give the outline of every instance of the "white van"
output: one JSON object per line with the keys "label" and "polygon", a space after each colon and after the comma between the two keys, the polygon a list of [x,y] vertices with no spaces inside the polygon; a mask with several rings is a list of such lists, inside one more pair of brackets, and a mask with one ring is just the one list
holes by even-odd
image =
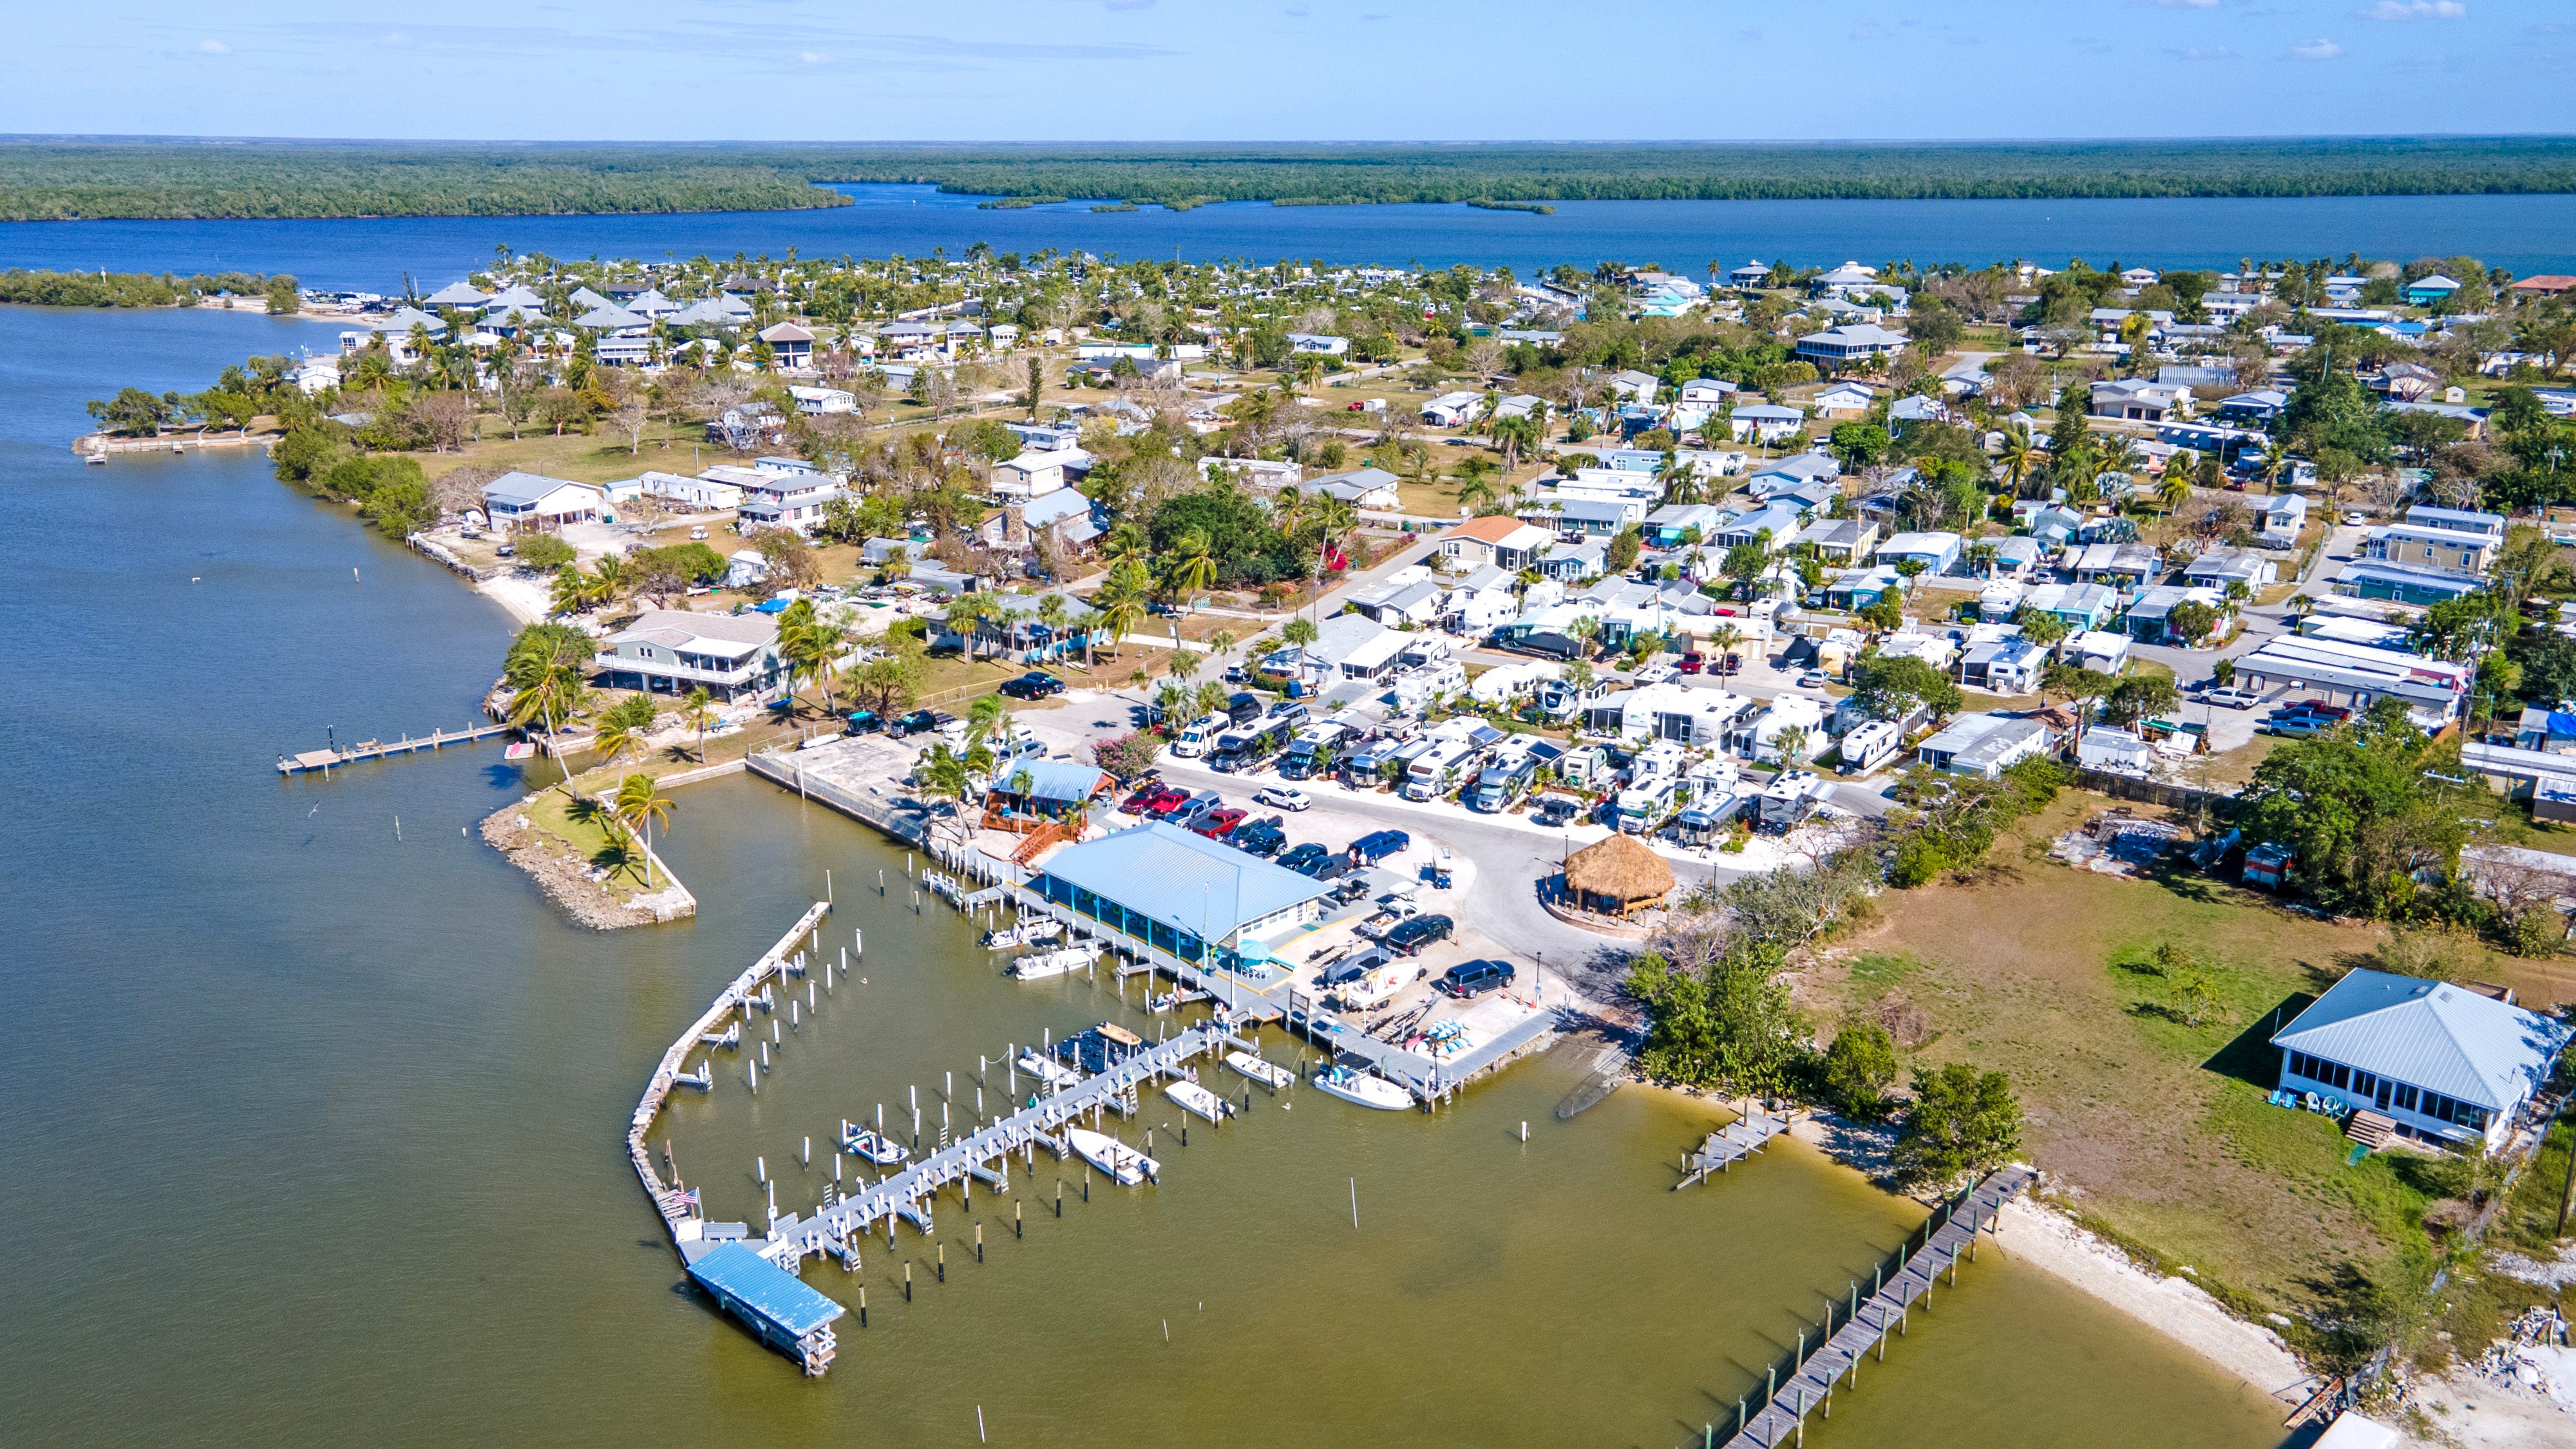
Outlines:
{"label": "white van", "polygon": [[1203,756],[1211,749],[1216,738],[1230,723],[1225,716],[1208,715],[1184,727],[1171,747],[1171,752],[1177,757],[1192,758]]}

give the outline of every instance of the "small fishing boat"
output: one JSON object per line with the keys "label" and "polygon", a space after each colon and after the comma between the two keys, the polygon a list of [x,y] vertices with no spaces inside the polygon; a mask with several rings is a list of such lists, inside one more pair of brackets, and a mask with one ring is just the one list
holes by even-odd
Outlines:
{"label": "small fishing boat", "polygon": [[1337,1065],[1325,1069],[1313,1078],[1314,1086],[1328,1094],[1361,1106],[1382,1110],[1403,1110],[1414,1105],[1410,1094],[1393,1082],[1375,1075],[1356,1072]]}
{"label": "small fishing boat", "polygon": [[1061,922],[1043,918],[1028,918],[1009,926],[986,932],[981,943],[988,949],[1009,949],[1053,939],[1063,934],[1063,926]]}
{"label": "small fishing boat", "polygon": [[1080,1128],[1068,1128],[1066,1136],[1075,1152],[1121,1185],[1133,1186],[1156,1177],[1160,1168],[1155,1160],[1107,1135]]}
{"label": "small fishing boat", "polygon": [[1293,1075],[1290,1071],[1249,1052],[1237,1050],[1227,1053],[1223,1059],[1224,1064],[1237,1073],[1274,1090],[1284,1089],[1292,1083]]}
{"label": "small fishing boat", "polygon": [[1164,1087],[1165,1095],[1183,1109],[1213,1123],[1218,1122],[1233,1114],[1234,1107],[1207,1088],[1191,1081],[1173,1081]]}
{"label": "small fishing boat", "polygon": [[1018,1069],[1037,1078],[1041,1086],[1050,1092],[1065,1090],[1079,1084],[1082,1074],[1030,1048],[1024,1052],[1016,1063]]}
{"label": "small fishing boat", "polygon": [[1013,961],[1007,972],[1013,978],[1023,980],[1052,978],[1088,968],[1096,958],[1096,949],[1086,946],[1072,946],[1020,956]]}
{"label": "small fishing boat", "polygon": [[873,1130],[843,1121],[842,1126],[842,1149],[865,1158],[879,1166],[890,1166],[901,1162],[909,1156],[909,1149]]}

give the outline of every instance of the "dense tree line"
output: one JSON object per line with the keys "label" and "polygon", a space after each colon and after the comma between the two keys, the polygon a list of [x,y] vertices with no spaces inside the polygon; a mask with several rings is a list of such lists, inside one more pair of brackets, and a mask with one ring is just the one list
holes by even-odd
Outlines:
{"label": "dense tree line", "polygon": [[274,142],[217,148],[189,142],[108,143],[22,142],[0,147],[0,220],[549,214],[784,209],[848,204],[815,182],[915,182],[961,193],[1036,199],[1112,198],[1184,208],[1216,200],[1266,200],[1284,204],[1447,202],[1522,203],[1585,199],[1903,199],[2535,193],[2576,191],[2576,141],[2545,137],[1868,145],[1353,145],[1157,147],[518,145]]}
{"label": "dense tree line", "polygon": [[296,278],[286,274],[269,275],[235,272],[181,276],[175,274],[64,272],[13,268],[0,272],[0,303],[79,307],[151,307],[188,305],[208,296],[264,297],[273,312],[297,311]]}

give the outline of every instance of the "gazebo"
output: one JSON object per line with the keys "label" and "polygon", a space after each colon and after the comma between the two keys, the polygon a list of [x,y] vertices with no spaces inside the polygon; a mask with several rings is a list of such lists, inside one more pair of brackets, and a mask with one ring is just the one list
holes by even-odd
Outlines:
{"label": "gazebo", "polygon": [[1614,834],[1566,857],[1563,868],[1566,892],[1570,902],[1581,909],[1605,915],[1625,916],[1637,910],[1661,906],[1676,883],[1669,864],[1646,846],[1627,834]]}

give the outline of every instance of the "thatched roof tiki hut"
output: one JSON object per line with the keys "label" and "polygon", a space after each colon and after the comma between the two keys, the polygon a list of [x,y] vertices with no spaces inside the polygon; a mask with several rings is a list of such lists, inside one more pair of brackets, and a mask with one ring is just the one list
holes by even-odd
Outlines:
{"label": "thatched roof tiki hut", "polygon": [[1563,868],[1567,897],[1579,908],[1601,914],[1620,916],[1662,905],[1675,886],[1675,877],[1667,862],[1642,843],[1624,834],[1615,834],[1566,857]]}

